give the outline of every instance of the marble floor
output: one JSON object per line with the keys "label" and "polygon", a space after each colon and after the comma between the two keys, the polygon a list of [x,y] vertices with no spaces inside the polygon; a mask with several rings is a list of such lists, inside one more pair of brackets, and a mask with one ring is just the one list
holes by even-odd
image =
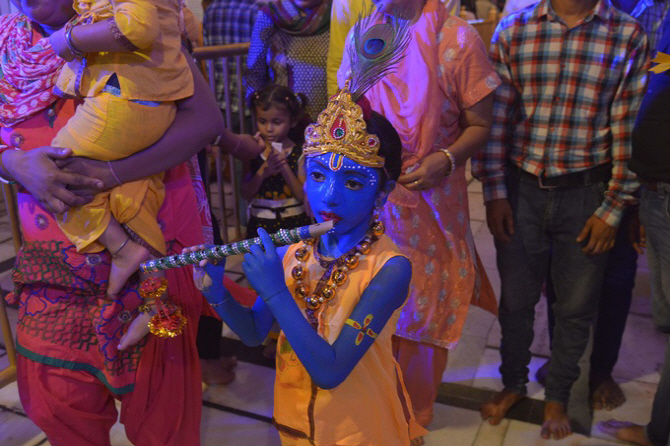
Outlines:
{"label": "marble floor", "polygon": [[[575,434],[561,441],[545,441],[540,438],[538,425],[528,421],[506,420],[494,427],[482,421],[475,408],[477,404],[462,395],[500,389],[501,383],[498,371],[500,329],[495,317],[476,308],[471,309],[460,343],[450,354],[449,365],[443,376],[444,385],[435,407],[435,414],[425,445],[475,446],[564,445],[610,445],[619,443],[593,427],[597,421],[615,418],[645,423],[651,410],[651,403],[658,379],[666,339],[654,329],[650,315],[648,268],[644,256],[640,260],[633,304],[614,377],[622,386],[628,401],[615,411],[596,411],[586,428],[587,435]],[[236,381],[226,386],[204,387],[201,431],[203,445],[269,445],[279,445],[279,440],[275,430],[269,423],[272,410],[273,369],[256,360],[240,360],[236,370]],[[0,446],[33,446],[50,444],[44,435],[24,414],[19,400],[15,382],[0,390]],[[496,290],[499,284],[492,238],[487,228],[480,184],[472,181],[469,188],[471,223],[480,257]],[[535,381],[534,373],[544,362],[549,355],[545,304],[543,299],[537,308],[529,396],[534,400],[543,400],[543,388]],[[0,264],[13,256],[6,218],[0,212]],[[130,445],[118,423],[112,431],[112,444],[118,446]],[[9,285],[9,270],[0,273],[0,285],[6,290]],[[7,364],[6,354],[0,348],[0,369]],[[10,316],[16,318],[16,311],[10,308]],[[538,416],[525,418],[532,422]],[[229,262],[232,270],[238,267]],[[224,336],[232,337],[225,329]],[[455,390],[462,396],[453,396]]]}

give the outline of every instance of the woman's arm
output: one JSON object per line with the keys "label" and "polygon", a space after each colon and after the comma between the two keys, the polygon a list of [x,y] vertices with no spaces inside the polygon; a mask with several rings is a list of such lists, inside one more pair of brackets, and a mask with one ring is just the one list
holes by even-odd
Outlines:
{"label": "woman's arm", "polygon": [[[463,165],[467,160],[486,145],[490,134],[492,118],[493,94],[489,94],[477,103],[462,112],[460,118],[461,134],[457,139],[448,149],[453,156],[457,166]],[[446,173],[454,169],[449,158],[442,151],[432,153],[422,159],[420,167],[410,173],[399,177],[398,182],[411,190],[421,190],[433,187],[440,183]]]}
{"label": "woman's arm", "polygon": [[265,249],[264,253],[258,245],[252,246],[252,252],[246,255],[243,265],[246,276],[274,315],[292,347],[316,384],[323,389],[333,388],[343,382],[373,343],[376,337],[384,328],[395,310],[401,306],[407,297],[411,275],[411,263],[404,257],[395,257],[389,260],[368,285],[339,335],[332,345],[318,335],[303,315],[285,284],[283,267],[270,238],[264,230],[258,230]]}
{"label": "woman's arm", "polygon": [[[0,173],[5,179],[18,182],[49,211],[53,213],[64,213],[71,207],[80,206],[89,202],[97,191],[103,190],[104,184],[99,179],[72,172],[64,172],[55,164],[59,160],[66,159],[71,156],[71,150],[52,147],[40,147],[30,151],[16,150],[6,150],[0,153]],[[90,191],[88,194],[76,194],[69,190],[68,187]]]}
{"label": "woman's arm", "polygon": [[[112,169],[122,183],[132,181],[162,172],[190,158],[211,142],[219,135],[223,135],[223,139],[236,139],[237,135],[225,130],[221,113],[208,85],[197,68],[191,57],[186,55],[194,80],[194,95],[177,103],[178,111],[173,123],[159,141],[148,148],[129,157],[111,162]],[[118,184],[106,162],[82,158],[70,158],[60,164],[64,169],[100,179],[104,182],[104,188],[108,189]],[[252,141],[253,149],[256,150],[256,143]]]}

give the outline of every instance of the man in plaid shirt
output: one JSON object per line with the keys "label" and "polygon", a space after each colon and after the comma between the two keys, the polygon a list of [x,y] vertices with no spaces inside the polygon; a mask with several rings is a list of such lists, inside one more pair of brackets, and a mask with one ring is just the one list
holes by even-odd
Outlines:
{"label": "man in plaid shirt", "polygon": [[498,424],[511,407],[525,396],[533,332],[534,308],[540,297],[550,259],[557,300],[554,309],[556,319],[550,367],[546,381],[546,401],[542,437],[560,439],[571,433],[566,408],[571,387],[579,375],[578,361],[585,349],[596,310],[607,256],[625,207],[633,201],[632,192],[639,186],[628,168],[631,132],[644,90],[648,65],[647,39],[641,26],[630,17],[616,10],[608,0],[543,0],[501,20],[492,41],[491,56],[503,83],[496,92],[491,140],[487,148],[473,160],[473,172],[483,183],[488,225],[494,236],[501,282],[500,323],[502,328],[501,371],[504,388],[482,407],[482,416],[492,424]]}

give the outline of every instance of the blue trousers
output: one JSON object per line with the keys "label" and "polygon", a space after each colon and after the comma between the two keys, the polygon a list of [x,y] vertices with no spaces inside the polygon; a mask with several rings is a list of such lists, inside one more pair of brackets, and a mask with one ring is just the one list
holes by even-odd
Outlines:
{"label": "blue trousers", "polygon": [[497,264],[501,280],[501,295],[499,318],[502,330],[501,354],[502,360],[500,370],[505,389],[525,395],[528,378],[528,365],[531,358],[530,347],[534,336],[533,329],[535,306],[538,302],[551,260],[550,273],[553,281],[557,299],[553,307],[556,321],[551,361],[546,382],[546,400],[567,404],[571,387],[579,375],[578,362],[586,347],[598,304],[603,277],[608,258],[607,254],[589,255],[582,252],[583,244],[577,243],[576,239],[586,222],[603,201],[606,183],[599,183],[571,188],[543,189],[531,178],[511,172],[506,177],[508,197],[513,210],[515,231],[509,244],[496,240]]}
{"label": "blue trousers", "polygon": [[[610,376],[617,362],[623,335],[632,300],[632,294],[634,289],[638,255],[629,240],[628,229],[633,211],[629,209],[625,212],[617,232],[614,246],[610,251],[603,282],[594,333],[593,349],[590,360],[590,377],[599,379]],[[553,340],[554,318],[552,306],[556,301],[556,297],[550,275],[547,281],[546,294],[548,305],[549,338]]]}
{"label": "blue trousers", "polygon": [[[641,221],[646,230],[647,248],[647,256],[650,272],[652,299],[652,313],[654,321],[661,331],[670,334],[670,184],[659,183],[657,191],[652,191],[643,187],[641,196],[640,215]],[[670,445],[670,339],[666,347],[664,363],[658,388],[654,399],[650,423],[646,426],[646,433],[650,442],[656,446],[663,446]]]}

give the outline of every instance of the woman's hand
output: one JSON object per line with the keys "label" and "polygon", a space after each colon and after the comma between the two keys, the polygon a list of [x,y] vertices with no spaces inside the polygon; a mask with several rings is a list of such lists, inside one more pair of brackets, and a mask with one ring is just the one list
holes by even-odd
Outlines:
{"label": "woman's hand", "polygon": [[402,175],[398,178],[398,182],[410,190],[423,190],[432,188],[438,185],[445,178],[445,173],[451,170],[450,160],[443,152],[436,152],[428,155],[422,159],[419,167],[410,173]]}
{"label": "woman's hand", "polygon": [[[118,183],[114,177],[107,162],[81,157],[70,157],[65,159],[57,161],[56,164],[65,172],[76,172],[96,179],[100,181],[102,185],[102,190],[106,190],[118,185]],[[78,195],[86,195],[92,192],[85,187],[71,188],[74,193]]]}
{"label": "woman's hand", "polygon": [[259,228],[258,233],[265,251],[258,245],[251,245],[251,252],[244,255],[243,269],[247,279],[251,285],[266,303],[275,296],[285,291],[288,291],[285,281],[284,270],[281,259],[277,253],[276,249],[269,235],[263,228]]}
{"label": "woman's hand", "polygon": [[243,134],[235,134],[226,129],[225,129],[216,146],[220,148],[222,152],[230,155],[242,161],[249,161],[255,158],[265,150],[265,144],[258,131],[255,135]]}
{"label": "woman's hand", "polygon": [[[104,184],[99,179],[77,170],[71,171],[64,171],[58,168],[57,163],[69,158],[72,153],[70,149],[66,149],[51,147],[41,147],[29,151],[15,150],[7,150],[0,155],[9,174],[40,202],[48,210],[53,213],[65,213],[69,208],[83,205],[91,201],[94,195],[103,190]],[[77,193],[70,189],[78,189]]]}

